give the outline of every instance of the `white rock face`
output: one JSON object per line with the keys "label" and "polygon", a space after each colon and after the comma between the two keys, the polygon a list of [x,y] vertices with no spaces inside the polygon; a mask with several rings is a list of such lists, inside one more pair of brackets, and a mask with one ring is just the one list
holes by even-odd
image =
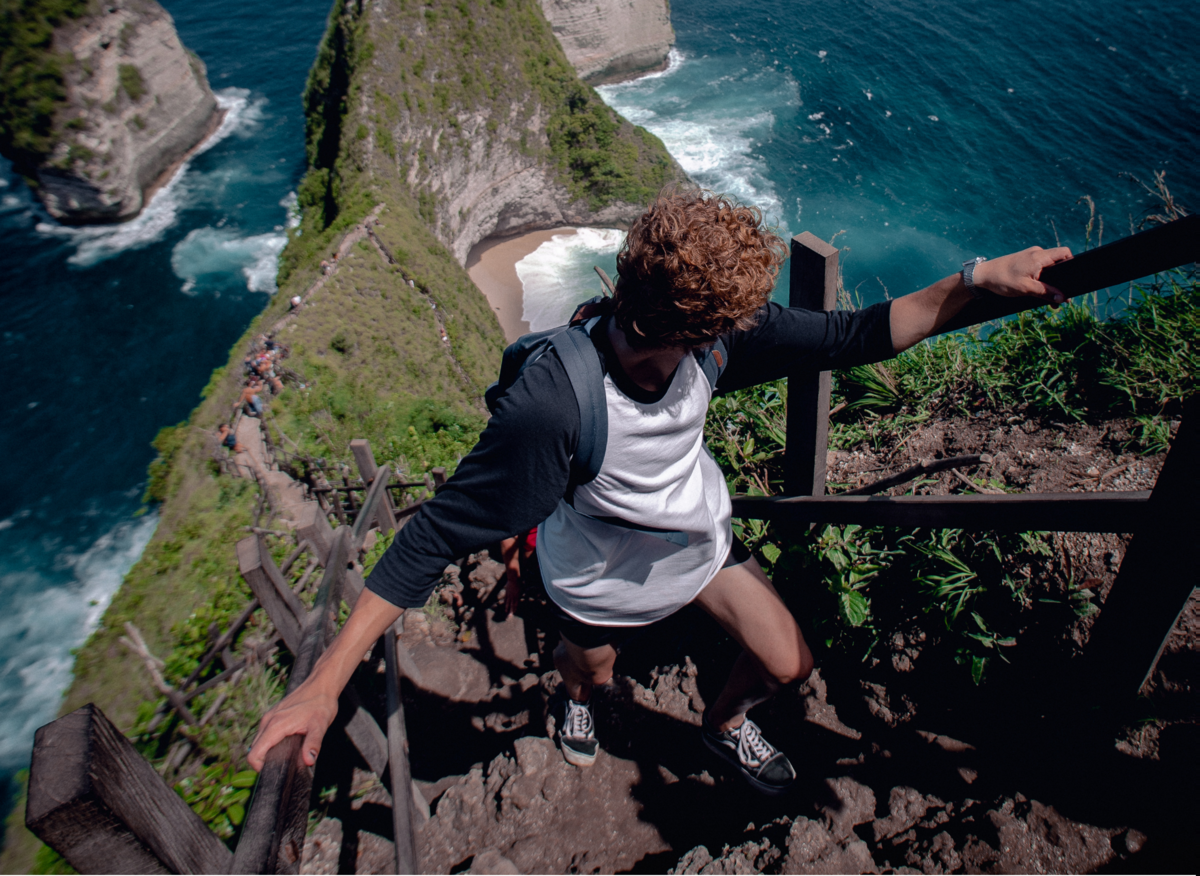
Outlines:
{"label": "white rock face", "polygon": [[149,194],[219,125],[221,115],[207,81],[204,64],[182,46],[169,13],[153,0],[108,0],[93,14],[55,33],[55,50],[73,55],[77,63],[65,71],[69,108],[60,114],[56,126],[62,133],[55,151],[38,171],[41,198],[51,215],[66,223],[118,222],[135,217]]}
{"label": "white rock face", "polygon": [[595,83],[631,77],[664,66],[675,37],[670,21],[668,0],[541,0],[543,10],[567,57],[585,81]]}
{"label": "white rock face", "polygon": [[[644,205],[618,202],[596,211],[589,210],[586,201],[572,198],[565,186],[554,177],[553,169],[545,159],[524,153],[516,146],[524,132],[544,130],[544,119],[536,118],[525,125],[515,111],[510,123],[488,133],[486,116],[469,116],[460,120],[465,142],[469,144],[469,153],[448,148],[437,151],[437,163],[422,171],[418,161],[411,161],[408,182],[414,189],[426,187],[438,195],[434,232],[453,252],[457,260],[465,266],[471,247],[488,237],[512,235],[539,229],[576,225],[625,227],[644,209]],[[399,139],[417,142],[429,138],[429,132],[402,129]]]}

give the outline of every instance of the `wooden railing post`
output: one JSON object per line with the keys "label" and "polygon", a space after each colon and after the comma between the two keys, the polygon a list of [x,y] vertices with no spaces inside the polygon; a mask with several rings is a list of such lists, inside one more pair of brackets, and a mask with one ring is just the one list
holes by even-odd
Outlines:
{"label": "wooden railing post", "polygon": [[[787,442],[784,463],[784,490],[787,495],[822,496],[825,487],[829,405],[831,386],[831,372],[800,371],[788,375]],[[805,232],[792,238],[791,254],[789,307],[817,311],[833,310],[836,305],[838,266],[838,250],[809,232]]]}
{"label": "wooden railing post", "polygon": [[289,651],[298,655],[301,642],[301,628],[307,611],[303,604],[287,585],[265,546],[260,535],[252,535],[239,541],[236,548],[239,570],[280,634]]}
{"label": "wooden railing post", "polygon": [[352,547],[355,552],[361,549],[372,522],[378,519],[380,532],[384,534],[392,532],[395,528],[394,516],[387,506],[390,502],[387,487],[391,474],[390,469],[376,469],[373,482],[368,490],[352,529]]}
{"label": "wooden railing post", "polygon": [[397,874],[418,874],[416,843],[413,819],[413,792],[407,749],[407,740],[400,684],[401,678],[401,656],[408,656],[399,637],[402,630],[403,614],[400,620],[384,634],[387,699],[387,728],[388,754],[393,810],[393,826]]}
{"label": "wooden railing post", "polygon": [[37,730],[32,757],[26,813],[26,826],[82,873],[229,873],[233,864],[232,856],[222,841],[207,829],[200,817],[176,794],[94,704],[89,704]]}
{"label": "wooden railing post", "polygon": [[1127,530],[1134,533],[1113,586],[1089,635],[1086,663],[1089,677],[1107,697],[1128,698],[1136,695],[1152,674],[1167,641],[1198,581],[1194,561],[1187,546],[1194,535],[1196,494],[1200,484],[1200,449],[1197,445],[1197,433],[1200,429],[1200,395],[1185,401],[1183,417],[1143,513],[1127,517]]}
{"label": "wooden railing post", "polygon": [[[303,737],[294,734],[268,751],[248,811],[229,873],[298,873],[304,843],[313,770],[303,764],[301,748]],[[336,533],[328,563],[312,609],[305,618],[299,647],[288,682],[287,693],[292,693],[307,679],[319,657],[335,634],[342,587],[351,555],[350,528],[341,526]]]}
{"label": "wooden railing post", "polygon": [[[350,442],[350,447],[360,474],[365,484],[369,484],[376,476],[378,467],[368,440],[364,439],[355,439]],[[391,532],[395,528],[394,519],[395,508],[389,493],[385,489],[383,501],[375,515],[381,533],[385,534]],[[391,471],[385,473],[390,480]]]}

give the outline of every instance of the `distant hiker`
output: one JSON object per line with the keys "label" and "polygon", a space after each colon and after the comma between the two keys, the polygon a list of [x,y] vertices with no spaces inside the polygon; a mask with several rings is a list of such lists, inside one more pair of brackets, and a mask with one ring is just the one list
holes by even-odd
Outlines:
{"label": "distant hiker", "polygon": [[[302,302],[301,296],[295,294],[290,300],[290,305],[292,310],[296,310],[301,306]],[[325,265],[324,261],[322,264]]]}
{"label": "distant hiker", "polygon": [[239,402],[245,406],[245,411],[248,415],[261,417],[265,407],[263,402],[258,394],[262,389],[262,385],[256,381],[243,389]]}
{"label": "distant hiker", "polygon": [[229,449],[233,453],[237,454],[245,451],[245,447],[238,442],[236,435],[228,424],[223,423],[219,425],[218,434],[222,445]]}
{"label": "distant hiker", "polygon": [[[302,757],[311,765],[338,710],[338,696],[365,654],[406,608],[423,606],[451,560],[537,525],[536,555],[561,635],[554,657],[565,687],[557,722],[560,748],[567,762],[588,767],[597,757],[591,690],[610,681],[620,644],[634,631],[694,603],[713,617],[743,648],[722,691],[706,706],[701,734],[707,746],[762,793],[781,793],[796,777],[787,756],[767,741],[746,712],[782,687],[808,677],[814,660],[796,622],[758,563],[732,533],[730,496],[721,471],[704,445],[703,429],[710,396],[782,378],[790,372],[844,368],[888,359],[934,333],[976,296],[1036,297],[1060,303],[1063,294],[1038,280],[1042,269],[1070,257],[1070,250],[1032,248],[990,261],[977,260],[919,292],[859,310],[822,312],[785,308],[769,299],[787,248],[782,240],[763,226],[760,212],[709,192],[663,193],[632,226],[619,253],[615,297],[594,303],[588,320],[559,334],[562,343],[525,362],[492,405],[493,415],[475,447],[443,489],[413,516],[375,566],[345,626],[304,682],[264,717],[248,760],[258,770],[268,750],[290,734],[303,734]],[[580,471],[600,442],[606,450],[597,470]]]}

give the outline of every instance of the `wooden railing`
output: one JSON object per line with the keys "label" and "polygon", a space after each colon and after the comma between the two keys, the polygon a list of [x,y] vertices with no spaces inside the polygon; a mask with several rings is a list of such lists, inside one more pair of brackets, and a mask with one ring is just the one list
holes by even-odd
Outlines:
{"label": "wooden railing", "polygon": [[[30,770],[27,826],[81,872],[298,873],[310,809],[313,773],[301,757],[302,736],[291,736],[270,750],[248,806],[236,849],[232,854],[94,705],[89,705],[38,730]],[[393,472],[377,466],[368,442],[359,439],[350,444],[363,484],[347,489],[354,525],[333,527],[314,503],[297,524],[298,545],[284,565],[289,567],[305,549],[325,567],[311,610],[307,608],[272,557],[261,531],[239,541],[236,552],[239,569],[255,597],[182,686],[194,684],[215,656],[231,643],[253,611],[261,606],[277,631],[277,640],[294,655],[286,692],[294,692],[308,677],[337,630],[338,614],[343,601],[352,609],[365,585],[357,564],[371,529],[387,535],[420,506],[420,500],[394,511],[393,488],[441,487],[445,471],[435,469],[430,480],[411,484],[393,480]],[[363,704],[363,697],[353,683],[341,694],[338,723],[330,730],[325,745],[336,744],[337,726],[374,773],[391,781],[396,873],[418,873],[414,819],[428,816],[428,808],[411,782],[400,684],[402,676],[420,681],[419,671],[401,640],[402,618],[376,644],[386,666],[386,732]],[[168,707],[178,709],[185,698],[180,694]]]}
{"label": "wooden railing", "polygon": [[[1188,544],[1197,496],[1197,456],[1195,431],[1200,427],[1200,407],[1195,396],[1185,401],[1183,418],[1153,492],[1129,492],[930,496],[825,496],[831,374],[800,371],[788,376],[787,444],[784,462],[784,497],[734,497],[733,516],[798,523],[833,523],[1019,531],[1034,530],[1134,533],[1117,579],[1091,634],[1088,653],[1089,675],[1105,678],[1105,690],[1115,697],[1135,695],[1149,677],[1197,579],[1183,559],[1182,546]],[[1043,271],[1042,277],[1071,298],[1196,262],[1200,254],[1200,214],[1153,228],[1078,255]],[[838,250],[807,232],[792,238],[789,306],[815,310],[834,309],[838,282]],[[944,333],[1045,305],[1040,299],[989,296],[972,302],[939,330]]]}

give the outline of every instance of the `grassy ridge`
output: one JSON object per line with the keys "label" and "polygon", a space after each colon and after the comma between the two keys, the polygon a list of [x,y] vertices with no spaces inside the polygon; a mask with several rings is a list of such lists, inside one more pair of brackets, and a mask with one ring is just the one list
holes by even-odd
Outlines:
{"label": "grassy ridge", "polygon": [[[348,441],[369,438],[378,457],[417,474],[439,464],[451,469],[473,444],[483,423],[478,397],[494,376],[505,341],[491,308],[432,229],[437,201],[427,188],[409,185],[406,161],[449,162],[466,147],[459,119],[477,111],[522,115],[528,160],[553,167],[574,194],[595,206],[620,198],[642,200],[675,172],[663,146],[609,111],[590,88],[578,83],[533,0],[420,4],[401,0],[388,6],[388,25],[372,30],[359,6],[337,0],[306,90],[308,173],[300,187],[301,219],[280,259],[279,291],[233,347],[227,364],[216,370],[189,420],[161,431],[146,496],[158,504],[159,527],[88,642],[78,650],[74,681],[64,700],[63,713],[93,701],[156,762],[170,754],[176,736],[170,723],[146,734],[146,722],[160,701],[140,663],[118,644],[125,620],[137,623],[151,650],[165,660],[167,680],[178,684],[205,650],[211,624],[223,629],[250,597],[236,569],[234,545],[253,518],[257,491],[252,483],[218,476],[212,461],[214,425],[227,417],[241,389],[241,360],[249,341],[287,313],[289,298],[310,288],[341,239],[377,205],[384,204],[376,234],[395,264],[366,242],[355,246],[280,339],[292,349],[287,365],[304,376],[306,389],[289,388],[270,405],[273,422],[295,446],[331,462],[349,461]],[[205,756],[187,760],[173,776],[177,789],[220,835],[231,837],[242,815],[244,751],[258,717],[277,696],[287,656],[274,665],[258,666],[227,698],[201,741]],[[62,866],[20,824],[20,810],[10,821],[2,867],[7,872],[52,871]],[[388,143],[388,122],[408,107],[441,135],[422,143]],[[192,703],[198,715],[215,703],[215,690]],[[253,619],[241,647],[254,645],[261,618]],[[282,560],[285,544],[272,544]]]}

